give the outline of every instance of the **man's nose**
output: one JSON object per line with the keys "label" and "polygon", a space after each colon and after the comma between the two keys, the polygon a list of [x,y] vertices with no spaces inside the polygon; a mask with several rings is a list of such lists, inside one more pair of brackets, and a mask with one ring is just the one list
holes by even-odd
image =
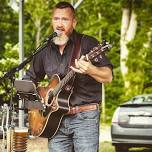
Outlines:
{"label": "man's nose", "polygon": [[62,26],[63,24],[63,19],[59,19],[58,21],[58,25]]}

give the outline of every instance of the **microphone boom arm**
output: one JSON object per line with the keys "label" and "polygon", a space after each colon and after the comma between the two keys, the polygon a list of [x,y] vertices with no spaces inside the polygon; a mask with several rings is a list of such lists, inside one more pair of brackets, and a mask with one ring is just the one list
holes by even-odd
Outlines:
{"label": "microphone boom arm", "polygon": [[44,49],[54,37],[58,36],[58,34],[59,33],[55,32],[54,33],[50,35],[34,50],[34,53],[33,53],[25,60],[17,66],[13,68],[9,71],[6,73],[5,73],[3,77],[0,77],[0,81],[2,81],[7,78],[12,78],[14,74],[24,68],[24,66],[32,60],[35,55],[36,55]]}

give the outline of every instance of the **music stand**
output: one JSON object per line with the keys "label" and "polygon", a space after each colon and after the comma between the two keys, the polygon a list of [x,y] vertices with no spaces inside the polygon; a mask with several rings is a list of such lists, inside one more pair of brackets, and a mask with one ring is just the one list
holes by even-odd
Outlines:
{"label": "music stand", "polygon": [[36,85],[30,80],[15,80],[14,82],[14,86],[18,92],[30,93],[34,93],[36,90]]}
{"label": "music stand", "polygon": [[41,99],[36,89],[36,85],[30,80],[15,80],[14,83],[14,87],[16,88],[17,92],[18,96],[19,94],[20,99],[24,101],[24,108],[27,109],[35,109],[44,110],[44,106],[43,105],[40,101]]}

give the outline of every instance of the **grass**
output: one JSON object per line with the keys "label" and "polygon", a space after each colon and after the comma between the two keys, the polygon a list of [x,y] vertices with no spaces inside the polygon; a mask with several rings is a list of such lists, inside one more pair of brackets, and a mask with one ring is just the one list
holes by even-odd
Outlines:
{"label": "grass", "polygon": [[[28,143],[28,148],[27,152],[48,152],[47,143],[47,139],[41,138],[37,138],[39,139],[29,140]],[[111,142],[108,142],[104,141],[106,142],[101,142],[100,144],[100,148],[99,152],[115,152],[114,146],[112,146]],[[129,152],[152,152],[152,149],[140,148],[131,148]],[[0,152],[1,152],[2,141],[0,139]]]}
{"label": "grass", "polygon": [[110,142],[103,142],[101,143],[100,144],[100,151],[98,152],[115,152],[114,148]]}
{"label": "grass", "polygon": [[[109,142],[103,142],[101,143],[100,144],[100,151],[98,152],[115,152],[114,146],[111,146],[113,145]],[[142,147],[140,148],[131,148],[130,147],[129,152],[152,152],[152,148],[150,149],[151,148],[146,148]]]}

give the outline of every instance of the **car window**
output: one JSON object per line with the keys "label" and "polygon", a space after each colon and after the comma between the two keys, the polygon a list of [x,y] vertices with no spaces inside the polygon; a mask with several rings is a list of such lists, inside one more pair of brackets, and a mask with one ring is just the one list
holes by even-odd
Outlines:
{"label": "car window", "polygon": [[147,103],[152,103],[152,96],[147,96],[145,97],[139,97],[133,98],[132,103],[139,104],[141,104],[144,103],[142,104]]}
{"label": "car window", "polygon": [[144,102],[145,98],[144,97],[140,97],[138,98],[134,98],[132,102],[133,103],[140,104]]}
{"label": "car window", "polygon": [[151,102],[152,104],[152,96],[149,96],[146,100],[146,102]]}

